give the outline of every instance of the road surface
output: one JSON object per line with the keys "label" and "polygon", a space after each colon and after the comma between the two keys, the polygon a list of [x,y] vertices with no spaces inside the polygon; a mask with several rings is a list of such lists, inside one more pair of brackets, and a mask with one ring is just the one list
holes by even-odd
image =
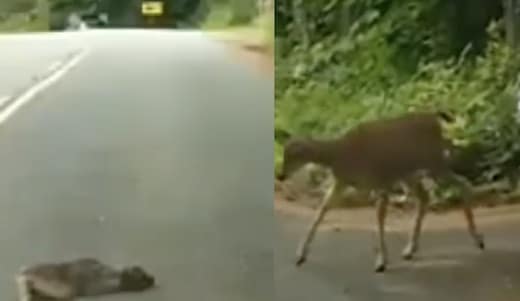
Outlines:
{"label": "road surface", "polygon": [[77,35],[71,34],[17,34],[15,35],[0,35],[0,70],[2,70],[0,85],[0,99],[14,94],[33,85],[40,77],[58,66],[59,62],[85,47],[85,41]]}
{"label": "road surface", "polygon": [[[425,231],[421,239],[422,245],[417,257],[413,262],[405,262],[400,257],[401,250],[404,246],[407,238],[405,231],[391,231],[387,237],[389,248],[389,265],[386,274],[373,273],[375,237],[370,222],[362,222],[338,232],[325,228],[317,234],[306,263],[298,268],[294,265],[296,247],[300,238],[306,230],[309,217],[304,218],[283,214],[277,214],[277,231],[275,255],[275,277],[277,300],[290,301],[313,301],[317,300],[340,301],[418,301],[458,301],[462,300],[485,301],[511,301],[520,299],[520,241],[517,236],[520,225],[520,209],[516,206],[514,214],[510,214],[506,221],[504,212],[491,217],[485,216],[486,210],[477,215],[477,221],[486,237],[487,250],[481,252],[475,248],[465,230],[461,212],[456,212],[445,218],[430,216],[426,218]],[[365,218],[354,210],[347,218],[361,220]],[[372,219],[370,211],[365,220]]]}
{"label": "road surface", "polygon": [[[154,273],[159,283],[159,288],[144,294],[117,296],[109,300],[161,300],[264,301],[273,299],[272,129],[273,119],[273,81],[244,64],[235,62],[223,46],[197,32],[187,32],[113,30],[57,34],[71,45],[88,48],[88,54],[60,80],[35,97],[0,126],[0,208],[2,224],[0,231],[0,300],[15,300],[13,276],[20,266],[43,261],[64,260],[83,256],[96,257],[115,264],[140,264]],[[54,43],[55,35],[35,35],[21,38],[25,44],[14,38],[0,39],[10,50],[0,54],[6,65],[5,56],[17,52],[17,80],[2,85],[3,94],[10,94],[31,79],[31,72],[39,72],[58,58],[66,55],[65,44]]]}

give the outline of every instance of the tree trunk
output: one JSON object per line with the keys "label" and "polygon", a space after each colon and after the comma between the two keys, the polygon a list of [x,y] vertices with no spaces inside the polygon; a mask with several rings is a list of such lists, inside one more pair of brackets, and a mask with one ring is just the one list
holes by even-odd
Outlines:
{"label": "tree trunk", "polygon": [[339,32],[341,36],[345,36],[348,32],[353,22],[353,12],[351,11],[351,7],[347,1],[344,1],[339,7],[339,13],[338,11],[339,16],[337,26],[337,32]]}
{"label": "tree trunk", "polygon": [[504,0],[505,16],[506,34],[508,43],[511,47],[516,48],[519,46],[520,38],[520,0]]}
{"label": "tree trunk", "polygon": [[47,0],[38,0],[37,3],[37,10],[38,18],[40,18],[40,20],[48,20],[49,18],[49,6]]}
{"label": "tree trunk", "polygon": [[302,38],[302,44],[304,48],[309,48],[310,44],[310,38],[309,33],[307,27],[306,13],[303,7],[303,0],[293,0],[292,3],[292,7],[294,19],[294,22],[297,30]]}

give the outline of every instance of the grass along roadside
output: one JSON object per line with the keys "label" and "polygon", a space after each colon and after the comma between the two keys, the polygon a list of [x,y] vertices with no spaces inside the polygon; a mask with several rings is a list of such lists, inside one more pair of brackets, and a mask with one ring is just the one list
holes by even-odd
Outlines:
{"label": "grass along roadside", "polygon": [[260,42],[254,40],[244,39],[232,35],[212,32],[213,33],[209,33],[210,38],[224,43],[228,47],[230,55],[236,60],[242,61],[246,64],[251,66],[268,77],[274,77],[274,57],[265,46],[265,45]]}
{"label": "grass along roadside", "polygon": [[0,22],[0,33],[10,33],[31,32],[35,32],[44,31],[48,30],[48,21],[41,18],[36,18],[32,19],[28,14],[16,14],[10,16],[4,20]]}
{"label": "grass along roadside", "polygon": [[274,32],[268,29],[270,24],[267,16],[259,17],[250,25],[228,27],[226,28],[206,28],[205,33],[211,38],[225,43],[229,45],[233,56],[245,61],[249,64],[254,66],[263,73],[274,77]]}
{"label": "grass along roadside", "polygon": [[265,38],[261,30],[253,27],[235,27],[225,30],[215,30],[207,31],[207,34],[214,38],[239,45],[247,49],[272,54],[271,48]]}
{"label": "grass along roadside", "polygon": [[249,50],[263,52],[271,56],[273,55],[274,47],[274,11],[265,12],[259,15],[248,24],[234,25],[230,25],[232,17],[232,13],[229,5],[218,5],[213,7],[201,29],[213,37],[222,40],[235,43]]}

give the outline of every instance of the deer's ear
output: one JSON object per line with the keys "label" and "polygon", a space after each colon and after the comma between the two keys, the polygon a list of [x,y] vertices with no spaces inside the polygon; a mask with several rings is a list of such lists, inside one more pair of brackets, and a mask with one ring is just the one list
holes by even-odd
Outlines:
{"label": "deer's ear", "polygon": [[292,136],[292,134],[288,131],[283,129],[277,128],[275,128],[275,140],[276,140],[282,143],[282,144],[289,140]]}

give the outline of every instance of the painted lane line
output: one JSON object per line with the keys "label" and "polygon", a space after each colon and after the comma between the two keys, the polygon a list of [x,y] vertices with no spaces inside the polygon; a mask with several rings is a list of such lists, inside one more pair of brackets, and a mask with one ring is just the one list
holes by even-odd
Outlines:
{"label": "painted lane line", "polygon": [[49,72],[53,72],[59,68],[62,63],[60,61],[56,61],[54,62],[48,67],[47,71]]}
{"label": "painted lane line", "polygon": [[6,108],[0,112],[0,125],[6,121],[24,105],[30,101],[34,97],[39,93],[58,81],[62,77],[70,70],[78,64],[88,54],[88,50],[85,49],[61,66],[61,68],[50,75],[46,78],[40,81],[17,97]]}

